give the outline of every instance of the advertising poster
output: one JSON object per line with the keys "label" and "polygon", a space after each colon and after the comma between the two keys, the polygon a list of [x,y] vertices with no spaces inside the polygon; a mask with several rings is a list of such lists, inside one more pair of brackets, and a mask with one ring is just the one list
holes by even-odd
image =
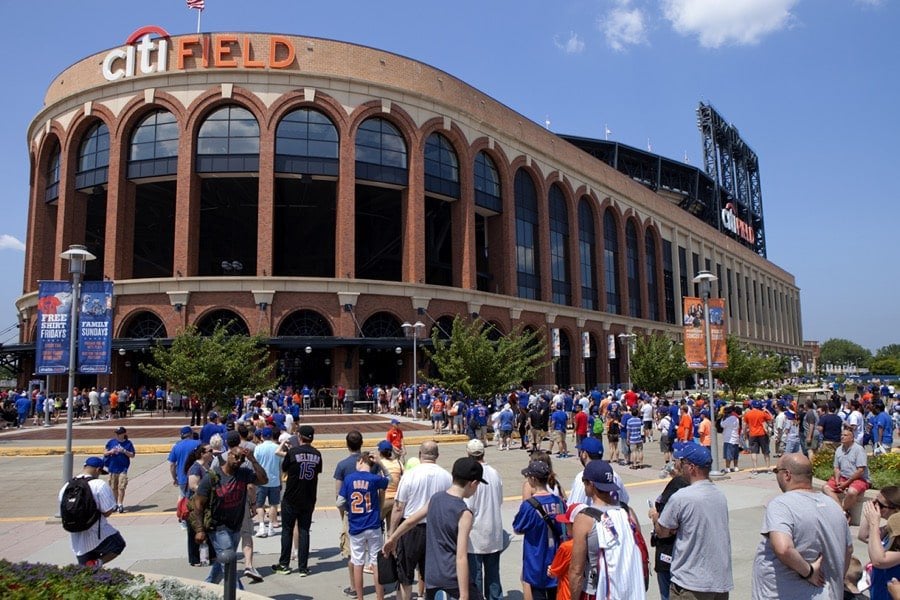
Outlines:
{"label": "advertising poster", "polygon": [[582,338],[582,357],[585,359],[591,358],[590,336],[589,332],[582,332],[581,336]]}
{"label": "advertising poster", "polygon": [[611,334],[607,334],[607,339],[608,359],[612,360],[616,359],[616,340],[615,335]]}
{"label": "advertising poster", "polygon": [[[693,297],[685,297],[683,308],[684,345],[686,362],[689,369],[696,370],[707,368],[706,359],[705,333],[703,303],[702,299]],[[727,368],[727,358],[726,335],[724,319],[725,311],[725,300],[717,298],[708,299],[710,323],[710,340],[712,363],[712,369]]]}
{"label": "advertising poster", "polygon": [[39,281],[37,310],[36,373],[40,375],[61,374],[68,372],[69,356],[69,340],[70,330],[69,323],[71,314],[72,292],[71,283],[67,281]]}
{"label": "advertising poster", "polygon": [[78,342],[78,372],[88,374],[110,374],[112,330],[112,305],[113,283],[109,281],[88,281],[81,284]]}
{"label": "advertising poster", "polygon": [[551,353],[552,357],[557,358],[561,357],[560,334],[560,330],[557,328],[551,328]]}

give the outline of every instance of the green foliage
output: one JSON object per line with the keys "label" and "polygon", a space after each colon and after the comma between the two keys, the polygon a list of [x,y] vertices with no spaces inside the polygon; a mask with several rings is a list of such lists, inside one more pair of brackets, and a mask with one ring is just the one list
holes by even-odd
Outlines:
{"label": "green foliage", "polygon": [[895,357],[887,355],[882,356],[877,356],[869,361],[869,370],[874,375],[900,375],[900,357]]}
{"label": "green foliage", "polygon": [[518,327],[495,342],[490,339],[491,327],[480,320],[468,322],[456,315],[449,340],[440,339],[437,327],[432,334],[433,349],[426,348],[425,353],[439,373],[439,377],[431,381],[445,388],[461,392],[472,398],[486,398],[509,390],[535,378],[539,371],[550,363],[545,360],[548,350],[545,338],[537,332],[530,332]]}
{"label": "green foliage", "polygon": [[[874,489],[881,489],[892,485],[896,486],[900,485],[900,453],[894,452],[877,456],[869,456],[868,463],[870,474],[870,483]],[[833,464],[834,454],[833,450],[823,448],[816,452],[813,462],[813,470],[815,478],[826,481],[834,474]]]}
{"label": "green foliage", "polygon": [[900,359],[900,344],[891,344],[886,346],[879,348],[875,356],[877,358],[891,358]]}
{"label": "green foliage", "polygon": [[871,352],[859,345],[849,340],[838,338],[832,338],[823,343],[820,348],[819,364],[847,365],[854,364],[860,367],[866,366],[871,356]]}
{"label": "green foliage", "polygon": [[664,335],[656,334],[648,337],[637,337],[635,341],[635,348],[631,358],[631,372],[630,377],[635,386],[651,393],[662,393],[672,388],[677,381],[684,378],[690,373],[686,364],[683,346]]}
{"label": "green foliage", "polygon": [[740,395],[751,392],[761,381],[779,376],[781,359],[778,355],[767,356],[744,345],[734,336],[728,336],[727,343],[728,364],[727,368],[714,371],[714,375],[728,387],[733,399],[737,401]]}
{"label": "green foliage", "polygon": [[261,336],[228,335],[228,323],[219,323],[211,336],[202,336],[194,326],[189,328],[174,339],[172,345],[167,348],[158,344],[151,349],[155,364],[140,363],[140,369],[156,380],[167,382],[173,387],[187,394],[196,394],[210,406],[214,405],[225,411],[229,410],[234,397],[272,387],[275,383],[273,366],[269,361],[268,352]]}

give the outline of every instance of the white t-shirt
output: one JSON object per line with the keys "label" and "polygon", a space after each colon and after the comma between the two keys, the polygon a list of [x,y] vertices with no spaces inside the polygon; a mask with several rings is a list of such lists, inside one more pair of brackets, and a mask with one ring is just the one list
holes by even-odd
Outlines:
{"label": "white t-shirt", "polygon": [[[581,503],[590,506],[592,501],[586,495],[582,478],[585,470],[581,470],[575,477],[567,499],[567,504]],[[618,487],[618,498],[620,503],[628,504],[630,500],[630,495],[625,488],[620,476],[614,470],[613,474],[614,482]]]}
{"label": "white t-shirt", "polygon": [[723,443],[727,443],[737,445],[740,443],[740,435],[739,431],[740,427],[740,421],[736,415],[732,414],[721,421],[723,432]]}
{"label": "white t-shirt", "polygon": [[[101,512],[99,530],[96,524],[81,532],[70,532],[71,547],[76,556],[80,556],[89,552],[94,549],[106,538],[119,532],[109,522],[104,514],[116,508],[116,499],[109,485],[98,477],[88,481],[98,507]],[[63,493],[68,483],[62,486],[59,492],[59,501],[62,501]],[[80,474],[75,477],[87,477]]]}
{"label": "white t-shirt", "polygon": [[641,409],[642,419],[645,422],[653,420],[653,406],[649,403],[645,403]]}
{"label": "white t-shirt", "polygon": [[[403,518],[408,518],[424,506],[434,494],[448,490],[452,484],[452,478],[449,472],[436,464],[424,462],[414,468],[404,472],[397,490],[395,501],[404,503]],[[427,519],[423,519],[420,523],[425,523]]]}
{"label": "white t-shirt", "polygon": [[468,553],[487,554],[502,551],[504,542],[503,527],[501,512],[503,497],[502,479],[496,470],[487,464],[483,464],[484,473],[483,478],[488,484],[479,484],[474,495],[464,501],[473,514],[474,518],[469,538]]}
{"label": "white t-shirt", "polygon": [[861,445],[864,437],[863,416],[859,411],[854,410],[849,415],[847,419],[847,425],[855,427],[854,432],[854,436],[855,442]]}

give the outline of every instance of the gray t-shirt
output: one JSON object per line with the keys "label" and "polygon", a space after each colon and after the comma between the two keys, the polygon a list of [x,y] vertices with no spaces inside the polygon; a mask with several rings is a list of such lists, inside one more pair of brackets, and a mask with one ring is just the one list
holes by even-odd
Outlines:
{"label": "gray t-shirt", "polygon": [[863,475],[863,480],[869,481],[869,471],[867,465],[867,456],[864,448],[855,442],[849,449],[845,451],[843,445],[836,448],[834,456],[834,467],[838,468],[841,476],[849,478],[860,467],[865,467]]}
{"label": "gray t-shirt", "polygon": [[728,508],[724,494],[709,480],[702,480],[679,490],[670,498],[658,520],[659,524],[668,529],[677,529],[673,559],[671,564],[672,582],[688,590],[699,592],[730,592],[733,588]]}
{"label": "gray t-shirt", "polygon": [[427,514],[428,524],[426,532],[425,563],[425,581],[427,589],[458,589],[456,562],[457,541],[460,517],[462,513],[469,510],[463,499],[444,492],[440,492],[431,497]]}
{"label": "gray t-shirt", "polygon": [[[828,600],[842,597],[844,565],[847,548],[852,545],[850,531],[843,513],[838,504],[820,492],[798,490],[784,493],[768,503],[761,530],[762,538],[755,554],[752,581],[751,600],[774,600],[788,598],[794,600]],[[768,538],[769,532],[780,532],[790,535],[797,550],[807,562],[812,562],[821,554],[823,558],[822,571],[826,579],[825,586],[821,588],[811,585],[794,570],[784,565],[775,555]]]}

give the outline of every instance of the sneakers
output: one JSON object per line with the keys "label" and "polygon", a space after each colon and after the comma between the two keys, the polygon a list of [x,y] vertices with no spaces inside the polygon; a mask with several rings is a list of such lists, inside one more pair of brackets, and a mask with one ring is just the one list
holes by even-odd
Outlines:
{"label": "sneakers", "polygon": [[292,571],[290,567],[279,564],[271,566],[273,572],[279,574],[286,575],[291,573]]}
{"label": "sneakers", "polygon": [[347,587],[343,589],[343,591],[344,595],[352,597],[356,597],[356,592],[354,588],[350,587]]}
{"label": "sneakers", "polygon": [[259,529],[255,535],[255,537],[264,538],[268,537],[268,532],[264,529]]}
{"label": "sneakers", "polygon": [[118,513],[125,513],[126,511],[124,505],[120,504],[118,504],[116,509]]}
{"label": "sneakers", "polygon": [[84,563],[84,566],[94,569],[95,571],[101,569],[103,565],[103,561],[99,558],[97,559],[89,560]]}
{"label": "sneakers", "polygon": [[300,568],[302,569],[298,569],[299,576],[302,577],[306,577],[310,575],[311,573],[309,568]]}
{"label": "sneakers", "polygon": [[243,575],[251,580],[256,583],[263,581],[262,575],[253,567],[248,567],[243,570]]}

